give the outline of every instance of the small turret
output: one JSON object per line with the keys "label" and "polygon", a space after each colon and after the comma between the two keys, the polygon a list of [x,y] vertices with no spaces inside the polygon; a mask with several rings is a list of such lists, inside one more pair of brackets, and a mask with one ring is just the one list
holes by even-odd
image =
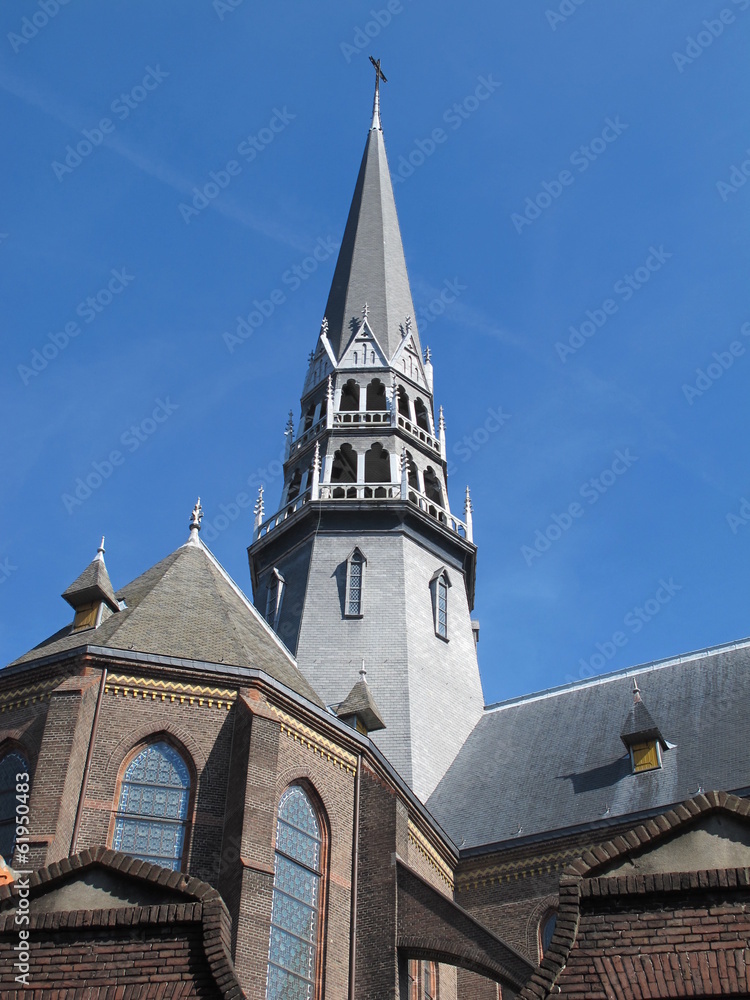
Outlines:
{"label": "small turret", "polygon": [[386,728],[366,679],[366,670],[363,662],[360,672],[360,679],[354,686],[345,700],[336,708],[336,714],[343,722],[364,735]]}
{"label": "small turret", "polygon": [[96,556],[86,569],[61,595],[74,609],[73,631],[96,628],[105,616],[119,612],[120,606],[115,594],[104,561],[104,538],[102,537]]}

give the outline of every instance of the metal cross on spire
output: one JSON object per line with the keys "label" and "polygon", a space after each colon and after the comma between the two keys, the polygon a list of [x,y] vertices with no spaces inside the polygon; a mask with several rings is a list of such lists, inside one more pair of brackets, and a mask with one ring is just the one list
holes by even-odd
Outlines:
{"label": "metal cross on spire", "polygon": [[380,81],[387,82],[387,79],[381,69],[381,59],[376,60],[370,55],[370,60],[375,69],[376,75],[373,111],[373,119],[371,129],[377,129],[382,131],[382,126],[380,116],[380,102],[379,95]]}

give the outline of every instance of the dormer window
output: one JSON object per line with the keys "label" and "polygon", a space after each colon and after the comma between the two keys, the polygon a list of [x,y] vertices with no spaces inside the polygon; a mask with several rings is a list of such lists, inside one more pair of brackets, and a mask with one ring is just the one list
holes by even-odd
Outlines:
{"label": "dormer window", "polygon": [[366,559],[359,549],[355,548],[347,559],[345,617],[363,617],[363,610],[364,576],[366,563]]}
{"label": "dormer window", "polygon": [[276,567],[274,567],[269,578],[267,589],[265,618],[269,625],[275,630],[277,629],[285,585],[285,580]]}
{"label": "dormer window", "polygon": [[72,628],[74,632],[86,629],[96,628],[99,611],[102,606],[99,602],[80,606],[75,610],[73,626]]}
{"label": "dormer window", "polygon": [[627,716],[621,732],[621,739],[629,751],[633,775],[662,768],[662,753],[671,746],[664,738],[657,724],[648,711],[642,699],[638,684],[634,681],[633,692],[633,703]]}
{"label": "dormer window", "polygon": [[651,740],[646,742],[631,745],[630,748],[631,757],[634,773],[657,769],[661,767],[661,751],[658,740]]}

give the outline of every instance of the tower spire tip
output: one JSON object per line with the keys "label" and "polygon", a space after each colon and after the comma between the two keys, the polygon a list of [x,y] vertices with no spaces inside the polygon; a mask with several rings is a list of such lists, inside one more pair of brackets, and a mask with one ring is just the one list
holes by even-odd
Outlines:
{"label": "tower spire tip", "polygon": [[387,82],[387,79],[381,69],[381,61],[370,55],[370,60],[375,69],[376,76],[375,79],[375,90],[373,106],[373,116],[371,130],[377,130],[382,131],[382,125],[380,115],[380,81]]}

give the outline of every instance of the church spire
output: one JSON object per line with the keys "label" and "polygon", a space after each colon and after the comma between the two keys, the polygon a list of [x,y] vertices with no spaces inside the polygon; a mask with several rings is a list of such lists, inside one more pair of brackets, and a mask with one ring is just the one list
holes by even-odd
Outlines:
{"label": "church spire", "polygon": [[[371,59],[377,71],[372,125],[368,135],[325,312],[328,322],[328,341],[337,361],[341,359],[349,342],[361,325],[363,304],[368,303],[367,323],[389,362],[401,344],[405,330],[406,318],[415,315],[380,119],[380,82],[385,80],[377,60]],[[411,332],[416,351],[421,355],[416,324],[412,319]]]}

